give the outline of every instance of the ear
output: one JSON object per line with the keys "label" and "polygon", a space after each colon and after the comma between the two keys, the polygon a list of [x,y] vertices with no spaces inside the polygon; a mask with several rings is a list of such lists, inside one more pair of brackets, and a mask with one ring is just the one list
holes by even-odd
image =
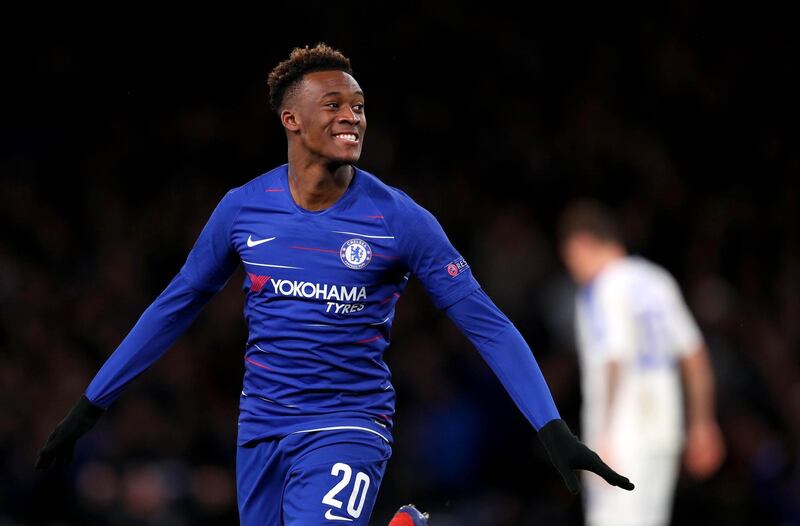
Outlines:
{"label": "ear", "polygon": [[289,109],[283,109],[280,114],[281,124],[289,131],[299,131],[299,121],[296,114],[293,110]]}

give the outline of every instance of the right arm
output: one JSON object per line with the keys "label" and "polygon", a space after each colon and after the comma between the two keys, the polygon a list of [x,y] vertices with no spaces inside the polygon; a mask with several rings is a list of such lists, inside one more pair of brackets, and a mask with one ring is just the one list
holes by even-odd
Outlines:
{"label": "right arm", "polygon": [[127,385],[161,357],[197,316],[203,307],[226,282],[239,263],[229,234],[238,210],[236,191],[231,191],[222,200],[205,226],[181,270],[162,293],[145,311],[127,336],[101,368],[77,403],[50,435],[36,462],[37,469],[44,469],[68,463],[71,459],[75,442],[94,425],[106,409],[122,392]]}
{"label": "right arm", "polygon": [[128,384],[141,374],[165,353],[194,320],[208,301],[213,297],[213,293],[193,289],[182,273],[178,273],[168,286],[145,311],[126,337],[102,366],[86,390],[86,397],[92,403],[104,409],[108,408],[119,396]]}
{"label": "right arm", "polygon": [[105,363],[90,384],[86,392],[88,400],[98,406],[105,409],[119,396],[126,386],[163,355],[166,351],[196,318],[206,303],[223,287],[238,264],[237,254],[231,242],[231,226],[238,212],[237,194],[235,190],[228,193],[217,206],[191,250],[183,267],[163,292],[144,312],[131,331]]}
{"label": "right arm", "polygon": [[613,462],[615,446],[612,432],[618,409],[620,380],[623,370],[634,358],[636,350],[636,333],[632,309],[623,284],[613,275],[596,284],[595,300],[597,303],[594,314],[599,317],[596,322],[602,329],[601,334],[594,335],[603,357],[603,368],[605,392],[603,402],[599,412],[600,426],[596,444],[601,455]]}
{"label": "right arm", "polygon": [[[607,362],[605,366],[606,386],[606,395],[605,404],[602,415],[603,416],[602,425],[602,436],[607,440],[611,434],[611,430],[614,419],[613,417],[619,384],[620,370],[621,369],[620,360],[615,359]],[[600,445],[601,454],[611,455],[608,442]]]}

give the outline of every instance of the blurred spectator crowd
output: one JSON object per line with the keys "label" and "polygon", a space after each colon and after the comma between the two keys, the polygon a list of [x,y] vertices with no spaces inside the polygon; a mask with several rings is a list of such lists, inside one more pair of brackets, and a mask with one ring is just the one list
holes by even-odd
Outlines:
{"label": "blurred spectator crowd", "polygon": [[[675,524],[800,524],[800,232],[796,114],[796,58],[783,25],[750,35],[707,26],[710,14],[683,6],[665,19],[644,13],[636,30],[610,35],[581,24],[559,40],[538,21],[532,28],[510,15],[497,15],[497,31],[475,37],[479,20],[435,10],[426,21],[401,13],[380,42],[311,25],[302,41],[286,35],[267,50],[253,42],[213,52],[211,44],[185,55],[180,47],[115,48],[119,60],[109,67],[103,49],[55,41],[29,52],[19,93],[27,93],[2,134],[0,215],[0,524],[211,525],[237,522],[234,467],[237,408],[246,328],[242,319],[241,268],[174,347],[132,386],[79,446],[70,469],[47,477],[32,470],[37,450],[146,307],[174,276],[215,204],[226,191],[285,161],[285,141],[277,119],[266,110],[265,77],[293,46],[322,39],[348,53],[367,98],[369,124],[361,167],[406,191],[435,214],[492,299],[515,322],[531,344],[565,418],[577,430],[579,396],[572,330],[572,287],[558,259],[553,230],[559,211],[573,198],[592,195],[618,212],[631,250],[661,263],[677,277],[710,345],[718,386],[719,416],[729,453],[722,470],[708,482],[681,479],[673,514]],[[408,500],[433,513],[436,525],[580,524],[580,500],[568,494],[538,445],[535,434],[465,338],[431,304],[418,284],[412,284],[399,304],[393,342],[386,355],[398,394],[395,449],[373,518],[377,525]],[[403,30],[414,25],[426,42],[401,41]]]}

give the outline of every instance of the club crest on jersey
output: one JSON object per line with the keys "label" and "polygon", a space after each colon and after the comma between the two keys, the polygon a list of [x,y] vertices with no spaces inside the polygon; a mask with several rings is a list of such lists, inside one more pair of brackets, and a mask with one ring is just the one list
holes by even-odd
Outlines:
{"label": "club crest on jersey", "polygon": [[340,257],[342,262],[348,267],[352,269],[361,269],[367,266],[371,260],[372,256],[372,250],[368,243],[361,239],[355,238],[346,241],[342,246],[340,250]]}

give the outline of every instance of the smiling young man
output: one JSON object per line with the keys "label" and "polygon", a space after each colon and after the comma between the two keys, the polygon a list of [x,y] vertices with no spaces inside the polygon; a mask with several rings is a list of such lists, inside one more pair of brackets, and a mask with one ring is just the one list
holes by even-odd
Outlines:
{"label": "smiling young man", "polygon": [[[288,143],[288,162],[227,193],[219,203],[179,272],[97,374],[78,404],[50,437],[37,462],[42,468],[69,460],[75,441],[86,432],[129,383],[164,353],[208,301],[223,286],[239,264],[244,266],[245,315],[249,330],[238,432],[237,479],[240,516],[243,525],[312,525],[337,522],[367,525],[391,450],[395,395],[383,354],[388,346],[396,305],[412,273],[420,280],[434,301],[471,340],[536,429],[552,461],[574,493],[580,488],[573,469],[588,469],[601,475],[611,484],[632,490],[631,482],[611,470],[571,433],[560,417],[536,362],[519,332],[482,291],[464,258],[454,249],[435,218],[405,194],[355,166],[360,157],[366,129],[364,94],[353,76],[348,58],[324,44],[296,50],[269,75],[270,99],[285,130]],[[393,521],[397,524],[423,525],[425,518],[406,506]]]}

